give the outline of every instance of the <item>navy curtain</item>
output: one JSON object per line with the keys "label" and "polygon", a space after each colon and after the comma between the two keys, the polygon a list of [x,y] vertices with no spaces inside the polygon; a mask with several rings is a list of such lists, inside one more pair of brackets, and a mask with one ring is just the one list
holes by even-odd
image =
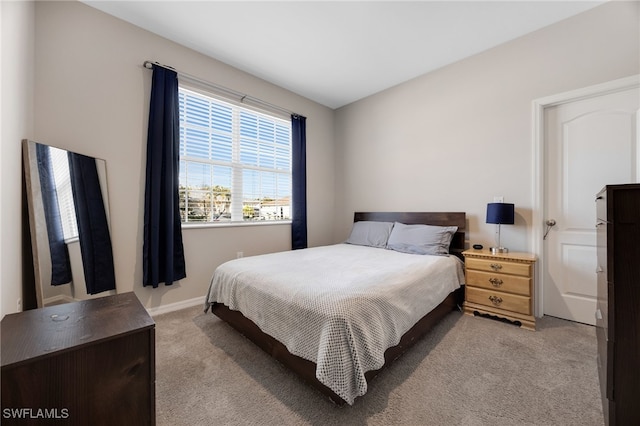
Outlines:
{"label": "navy curtain", "polygon": [[153,64],[153,72],[148,129],[143,251],[143,285],[157,287],[161,281],[167,285],[186,277],[186,271],[180,219],[178,186],[179,182],[179,120],[178,81],[176,72]]}
{"label": "navy curtain", "polygon": [[58,285],[70,283],[72,278],[68,249],[65,242],[60,214],[51,158],[49,146],[40,144],[36,144],[36,155],[46,223],[52,266],[52,280],[51,285]]}
{"label": "navy curtain", "polygon": [[292,129],[292,210],[293,214],[291,232],[292,230],[292,249],[299,249],[307,247],[307,216],[306,171],[306,117],[295,115],[291,115]]}
{"label": "navy curtain", "polygon": [[84,155],[68,152],[69,168],[76,215],[83,268],[87,293],[95,294],[116,289],[112,246],[107,218],[95,159]]}

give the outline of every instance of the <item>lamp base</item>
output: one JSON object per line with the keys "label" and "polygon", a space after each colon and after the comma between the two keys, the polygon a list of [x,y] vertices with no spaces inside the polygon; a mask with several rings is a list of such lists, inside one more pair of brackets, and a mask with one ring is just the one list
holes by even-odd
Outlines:
{"label": "lamp base", "polygon": [[509,251],[507,248],[503,247],[491,247],[490,250],[492,254],[497,254],[508,253]]}

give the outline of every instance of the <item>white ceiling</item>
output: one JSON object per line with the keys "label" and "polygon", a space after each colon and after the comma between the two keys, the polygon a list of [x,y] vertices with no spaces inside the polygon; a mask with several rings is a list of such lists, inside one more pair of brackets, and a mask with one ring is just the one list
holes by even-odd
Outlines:
{"label": "white ceiling", "polygon": [[[606,1],[386,1],[288,1],[103,1],[83,0],[84,3],[329,107],[337,108],[436,69],[483,51],[601,4]],[[168,64],[180,70],[180,64]],[[154,60],[160,58],[140,58]]]}

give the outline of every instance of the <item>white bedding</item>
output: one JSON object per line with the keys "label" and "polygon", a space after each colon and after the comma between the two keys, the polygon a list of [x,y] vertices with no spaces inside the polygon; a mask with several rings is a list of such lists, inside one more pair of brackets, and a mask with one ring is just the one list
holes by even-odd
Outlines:
{"label": "white bedding", "polygon": [[258,325],[261,330],[284,344],[291,353],[317,363],[316,378],[350,404],[368,390],[364,373],[382,367],[386,349],[399,343],[401,336],[463,283],[464,278],[461,261],[454,256],[434,256],[407,254],[384,249],[346,244],[333,245],[243,258],[227,262],[216,269],[212,278],[205,305],[206,311],[213,302],[223,303],[233,310],[239,311]]}

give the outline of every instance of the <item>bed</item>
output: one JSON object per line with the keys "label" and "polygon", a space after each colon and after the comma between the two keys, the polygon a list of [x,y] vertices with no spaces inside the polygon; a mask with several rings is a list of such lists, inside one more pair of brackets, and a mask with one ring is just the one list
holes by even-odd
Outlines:
{"label": "bed", "polygon": [[[338,404],[353,404],[355,398],[366,394],[368,382],[386,365],[398,357],[442,318],[461,304],[463,275],[461,256],[464,246],[465,213],[419,213],[357,212],[354,216],[354,226],[348,240],[340,244],[236,259],[219,266],[213,275],[205,302],[205,312],[209,309],[276,359],[288,367]],[[447,237],[437,243],[436,248],[411,244],[410,236],[427,230]]]}

